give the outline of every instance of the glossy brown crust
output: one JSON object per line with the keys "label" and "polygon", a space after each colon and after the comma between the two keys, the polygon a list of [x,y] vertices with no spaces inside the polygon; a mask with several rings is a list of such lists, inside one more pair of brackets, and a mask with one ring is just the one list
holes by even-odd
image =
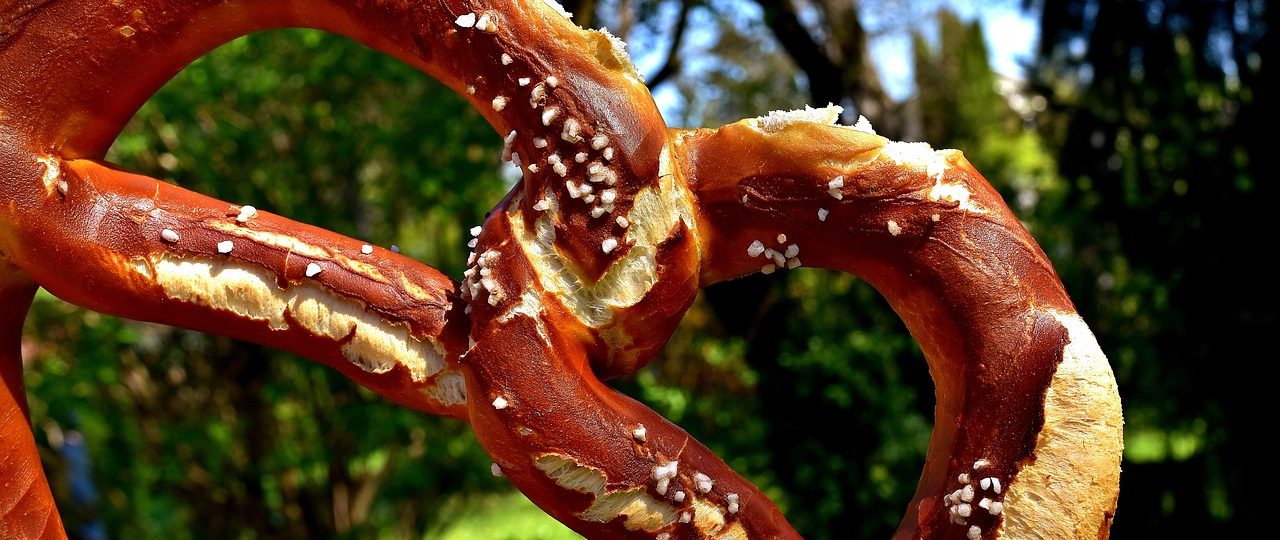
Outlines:
{"label": "glossy brown crust", "polygon": [[[18,0],[0,11],[10,14],[14,31],[0,35],[0,47],[8,59],[6,80],[0,82],[0,108],[8,117],[6,124],[25,126],[22,136],[39,149],[67,158],[99,158],[123,125],[144,100],[187,63],[232,38],[257,30],[292,26],[315,27],[346,35],[393,55],[429,73],[471,101],[501,135],[517,130],[516,150],[524,164],[540,166],[522,185],[531,205],[546,186],[565,195],[564,181],[545,160],[557,150],[575,175],[597,160],[627,181],[618,186],[617,211],[625,212],[635,191],[657,178],[657,156],[665,136],[665,124],[627,58],[604,33],[579,29],[540,0],[512,2],[433,1],[429,2],[369,2],[353,0],[283,0],[268,2],[249,0],[143,0],[112,2],[65,0],[41,3],[38,9],[22,9],[37,3]],[[612,257],[595,257],[595,248],[618,228],[611,219],[591,219],[584,216],[567,222],[557,244],[594,279],[626,248],[614,252]],[[490,31],[460,26],[456,18],[468,14],[490,17]],[[580,119],[580,135],[588,145],[563,140],[566,118]],[[614,160],[608,160],[588,143],[597,135],[607,136]],[[575,163],[572,156],[585,149],[592,159],[584,164]],[[542,86],[545,96],[531,107],[534,89]],[[535,137],[545,138],[550,146],[539,150],[532,145]],[[50,84],[73,73],[77,84]],[[497,111],[492,101],[504,97],[507,104]],[[111,92],[84,92],[83,88],[110,88]],[[543,117],[551,108],[559,111],[544,124]],[[518,78],[531,78],[529,85],[519,87]],[[140,69],[140,57],[147,57],[147,69]]]}
{"label": "glossy brown crust", "polygon": [[[65,182],[65,195],[33,186],[15,198],[20,216],[7,225],[5,246],[14,262],[36,278],[42,286],[63,299],[105,313],[227,335],[288,350],[331,366],[397,402],[426,411],[454,417],[463,417],[461,403],[443,404],[425,390],[447,371],[431,370],[415,378],[402,362],[383,373],[369,373],[355,366],[342,349],[355,337],[344,333],[321,335],[299,318],[300,301],[294,300],[275,322],[263,316],[249,317],[224,303],[177,297],[158,280],[157,262],[211,263],[215,267],[263,272],[283,303],[287,289],[310,286],[327,300],[359,306],[385,322],[388,328],[401,327],[430,353],[455,359],[465,345],[465,324],[446,326],[453,284],[438,272],[377,247],[371,256],[360,253],[363,243],[262,212],[246,222],[237,222],[240,208],[150,178],[117,171],[91,161],[59,161],[56,182]],[[49,166],[31,160],[8,169],[18,178],[43,178]],[[219,253],[218,243],[230,241],[233,247],[230,253]],[[322,270],[312,278],[305,274],[312,263]],[[178,241],[165,241],[166,229],[177,235]]]}
{"label": "glossy brown crust", "polygon": [[[495,307],[484,301],[472,302],[474,348],[465,355],[473,430],[500,468],[533,502],[588,538],[652,538],[664,533],[678,538],[799,538],[776,508],[765,496],[689,435],[647,407],[603,385],[592,370],[590,357],[601,349],[594,332],[578,322],[558,297],[541,288],[534,263],[514,235],[507,208],[499,208],[488,221],[480,243],[481,253],[495,253],[493,264],[502,267],[501,282],[509,298]],[[678,310],[652,310],[645,320],[653,326],[635,336],[639,343],[666,342],[670,325],[681,317],[697,284],[689,278],[676,279],[667,272],[659,282],[677,286],[649,296],[645,301],[662,301],[684,290]],[[680,224],[657,255],[667,269],[691,269],[697,266],[686,258],[694,251],[691,238]],[[567,479],[594,477],[604,486],[601,494],[566,488]],[[655,469],[676,462],[674,475],[660,488]],[[694,478],[701,473],[711,481],[710,490],[700,491]],[[728,511],[730,493],[737,497],[739,512]],[[547,460],[557,463],[562,474],[549,473]],[[532,298],[520,310],[521,296]]]}
{"label": "glossy brown crust", "polygon": [[[645,365],[658,354],[678,325],[696,297],[700,284],[693,269],[698,268],[699,258],[698,240],[685,223],[679,223],[672,231],[669,237],[657,246],[659,264],[655,276],[657,283],[640,301],[617,315],[611,325],[600,339],[604,349],[592,356],[592,365],[599,377],[605,379],[631,374]],[[624,342],[612,336],[626,336]]]}
{"label": "glossy brown crust", "polygon": [[[615,259],[627,256],[632,247],[614,216],[591,218],[586,201],[571,196],[546,156],[559,151],[580,183],[597,162],[610,173],[596,187],[615,190],[610,214],[625,215],[636,192],[657,185],[665,127],[629,63],[604,34],[575,29],[543,2],[508,5],[510,17],[494,14],[494,33],[460,28],[454,18],[464,13],[495,13],[481,4],[461,3],[382,4],[307,2],[96,3],[68,1],[50,3],[22,18],[22,32],[0,36],[13,77],[0,85],[0,102],[15,135],[3,144],[6,245],[20,265],[62,298],[109,313],[223,333],[288,349],[335,367],[390,398],[433,412],[457,416],[457,411],[408,391],[404,367],[374,376],[357,369],[340,353],[345,341],[307,327],[286,309],[287,328],[220,296],[226,291],[268,306],[300,287],[319,286],[326,299],[357,302],[383,322],[409,327],[417,339],[439,341],[453,370],[466,324],[461,304],[442,292],[454,289],[436,273],[379,251],[373,262],[355,255],[360,243],[262,213],[245,223],[234,220],[240,206],[209,199],[148,178],[115,171],[93,161],[140,102],[188,60],[240,33],[272,26],[316,26],[355,37],[426,70],[469,97],[499,130],[529,131],[512,148],[542,170],[527,169],[523,192],[555,195],[567,209],[556,223],[555,245],[583,281],[594,282]],[[683,223],[654,248],[662,262],[653,279],[663,282],[635,305],[665,316],[628,312],[592,329],[572,320],[558,325],[578,339],[604,374],[621,374],[638,368],[661,345],[696,292],[697,245]],[[705,456],[705,473],[740,493],[742,506],[767,518],[759,527],[788,529],[776,508],[701,447],[688,456]],[[525,96],[510,95],[501,111],[492,105],[499,80],[518,68],[548,85],[547,98],[525,108]],[[615,531],[619,524],[573,518],[559,488],[539,501],[580,531]],[[704,501],[694,525],[709,532],[740,529],[716,521],[710,493],[695,496],[691,490],[684,502]],[[642,414],[660,442],[673,427],[629,399],[617,416]],[[227,273],[273,278],[265,298],[239,293],[254,283],[218,281]],[[76,89],[46,84],[58,73],[75,73]],[[370,279],[372,272],[406,278],[419,289],[416,297],[401,280]],[[201,267],[204,274],[172,276],[174,265]],[[629,459],[630,480],[643,481],[643,463]],[[565,126],[568,118],[580,118],[577,141]],[[601,249],[604,237],[622,239],[610,254]],[[340,257],[373,266],[359,268],[333,262]],[[560,420],[548,417],[540,427],[553,433]],[[609,336],[634,336],[633,342],[619,346]],[[584,457],[599,455],[596,446],[582,445]],[[250,233],[279,233],[278,243]],[[67,266],[82,270],[80,277],[58,272]],[[591,157],[582,163],[568,160],[579,151]],[[308,277],[309,265],[320,264],[323,272]],[[535,136],[550,142],[544,149],[532,144]],[[231,252],[221,253],[220,242],[233,241]],[[81,92],[82,88],[110,88],[111,92]],[[603,435],[589,430],[582,443]],[[39,29],[72,29],[42,34]],[[519,374],[502,372],[500,381]]]}
{"label": "glossy brown crust", "polygon": [[35,284],[8,261],[4,252],[0,250],[0,384],[0,486],[0,538],[58,538],[66,537],[40,462],[40,457],[33,437],[22,379],[21,337],[24,318],[35,291]]}
{"label": "glossy brown crust", "polygon": [[[203,215],[173,216],[175,220],[133,225],[90,199],[116,189],[112,181],[89,183],[78,213],[76,188],[64,201],[33,186],[47,168],[32,160],[31,154],[53,160],[99,157],[126,120],[153,91],[189,61],[235,36],[269,27],[312,26],[346,34],[395,55],[433,75],[472,100],[500,132],[526,133],[514,143],[526,162],[541,164],[540,173],[528,173],[525,191],[566,193],[565,185],[544,159],[557,150],[574,170],[599,162],[619,178],[615,209],[624,213],[634,192],[657,178],[657,156],[665,129],[644,88],[604,34],[579,30],[540,0],[530,3],[281,1],[101,2],[67,0],[41,3],[14,2],[3,11],[13,30],[0,35],[7,76],[0,84],[0,122],[15,132],[2,151],[12,179],[3,186],[6,200],[21,202],[11,218],[29,239],[35,231],[59,230],[71,246],[87,232],[114,257],[95,253],[83,260],[102,261],[109,271],[128,258],[160,253],[212,255],[223,234],[205,234],[190,224],[220,216],[226,222],[229,205],[196,196],[194,201],[174,195],[183,192],[148,179],[132,178],[123,197],[109,197],[117,208],[146,203],[153,187],[172,199],[162,211],[204,207]],[[151,321],[166,311],[164,322],[200,328],[228,328],[231,335],[264,342],[262,325],[207,317],[204,309],[188,313],[154,309],[164,299],[151,290],[151,302],[121,302],[122,298],[94,299],[99,284],[62,277],[67,287],[56,284],[60,260],[14,249],[25,265],[48,264],[49,287],[93,308]],[[600,243],[618,227],[612,219],[592,219],[582,212],[563,222],[556,243],[589,279],[597,278],[612,258],[598,256]],[[402,291],[389,291],[353,276],[334,290],[341,295],[364,300],[381,311],[404,305]],[[231,256],[269,268],[282,282],[299,279],[309,261],[294,256],[286,268],[283,253],[261,254],[236,249]],[[434,301],[435,314],[420,318],[411,308],[378,314],[393,322],[417,325],[416,336],[431,336],[442,328],[444,302]],[[273,331],[272,344],[309,355],[369,382],[330,351],[303,349],[312,345],[306,336],[284,337]],[[564,120],[584,118],[579,131],[593,159],[580,165],[566,149]],[[359,244],[317,229],[306,229],[317,246],[344,245],[350,254]],[[491,16],[491,31],[460,27],[456,18],[467,13]],[[168,246],[158,240],[164,223],[191,242]],[[597,135],[608,137],[611,161],[588,143]],[[436,273],[423,286],[438,292],[453,289]],[[320,281],[338,281],[349,274],[326,271]],[[530,106],[530,93],[541,85],[546,96]],[[390,393],[401,381],[384,381],[377,389]],[[500,94],[509,101],[500,111],[491,104]],[[76,79],[76,85],[50,84],[61,77]],[[547,149],[533,147],[535,136],[549,141]],[[515,79],[530,77],[534,83],[520,88]],[[559,112],[544,125],[544,113],[553,108]],[[393,395],[394,400],[414,402],[413,396]],[[613,251],[613,258],[627,253],[628,245]],[[93,284],[78,295],[72,287]],[[640,365],[634,354],[628,357],[628,365]],[[67,182],[78,180],[69,170]]]}
{"label": "glossy brown crust", "polygon": [[[975,506],[980,499],[1003,500],[1003,494],[980,488],[979,479],[994,478],[1007,490],[1021,467],[1033,461],[1036,441],[1044,420],[1045,394],[1069,340],[1066,330],[1054,314],[1075,312],[1048,260],[993,189],[958,152],[936,152],[901,145],[855,129],[799,122],[774,133],[765,133],[749,121],[714,130],[687,132],[680,139],[690,165],[708,242],[703,276],[709,283],[761,270],[761,259],[750,255],[747,248],[757,239],[781,252],[775,236],[784,233],[806,265],[857,273],[883,293],[924,349],[937,390],[936,423],[923,476],[897,537],[965,538],[972,526],[980,527],[982,537],[994,537],[1002,518]],[[944,497],[968,484],[976,491],[962,525],[956,522]],[[831,194],[831,179],[843,178],[839,200]],[[938,170],[930,174],[928,159]],[[890,156],[902,154],[902,164]],[[1098,488],[1115,492],[1115,485]],[[970,482],[957,481],[963,473]]]}
{"label": "glossy brown crust", "polygon": [[[315,27],[346,35],[399,58],[442,81],[474,104],[500,134],[518,133],[512,147],[525,166],[524,201],[531,206],[548,190],[581,210],[559,224],[556,245],[586,279],[593,280],[631,248],[625,242],[606,256],[600,252],[603,241],[626,233],[613,218],[626,213],[636,192],[657,180],[658,155],[667,134],[661,117],[624,53],[602,32],[579,29],[541,0],[521,2],[368,2],[349,0],[213,1],[140,0],[116,2],[59,0],[28,10],[24,1],[5,9],[15,31],[0,35],[8,75],[0,84],[0,125],[15,128],[14,139],[21,142],[10,159],[29,162],[28,151],[64,158],[99,158],[127,120],[145,99],[185,64],[234,37],[262,29],[292,26]],[[593,205],[568,196],[566,178],[595,187],[598,196],[608,186],[616,193],[612,212],[593,219],[587,210]],[[588,168],[595,164],[619,181],[614,186],[584,181]],[[467,14],[490,17],[489,31],[460,26],[456,19]],[[617,359],[610,373],[624,373],[648,361],[632,354]],[[567,119],[578,120],[580,142],[565,141]],[[564,161],[567,177],[561,177],[547,160],[554,153]],[[74,77],[76,85],[50,84],[61,77]],[[492,104],[499,96],[507,101],[500,111]],[[579,152],[590,156],[583,164],[574,160]],[[85,88],[110,88],[111,92],[85,92]],[[536,148],[534,139],[546,140],[546,148]],[[595,149],[596,135],[608,143]],[[541,98],[533,102],[535,89],[542,87]],[[530,78],[529,85],[519,86],[520,78]],[[543,122],[551,108],[556,115]]]}
{"label": "glossy brown crust", "polygon": [[[666,341],[702,285],[762,270],[762,259],[747,252],[756,239],[779,251],[800,249],[784,262],[856,272],[882,291],[920,341],[937,382],[937,420],[921,484],[900,528],[899,537],[953,538],[1011,536],[1055,530],[1038,523],[1112,512],[1117,475],[1119,408],[1110,371],[1042,253],[997,195],[958,153],[940,154],[844,128],[797,120],[767,127],[750,120],[715,130],[669,131],[618,42],[600,32],[578,29],[547,1],[188,0],[16,0],[0,13],[0,250],[37,283],[68,300],[104,312],[225,334],[286,349],[333,367],[389,398],[424,411],[467,419],[501,471],[544,510],[592,538],[772,538],[797,536],[771,502],[680,429],[599,381],[641,368]],[[458,285],[429,267],[329,232],[209,198],[95,162],[138,106],[183,65],[225,41],[253,30],[304,25],[347,35],[416,66],[467,97],[507,141],[525,176],[486,221],[465,279]],[[1025,483],[1032,497],[1063,470],[1097,490],[1071,491],[1084,506],[1057,515],[1051,505],[1019,504],[1016,531],[1004,531],[1000,512],[960,497],[966,484],[989,502]],[[1068,408],[1099,429],[1085,433],[1062,427]],[[1085,459],[1072,458],[1074,444],[1108,440]],[[39,517],[44,498],[11,515]],[[53,528],[33,518],[13,519],[17,526]],[[1073,400],[1107,406],[1076,411]],[[1019,471],[1035,477],[1018,485]]]}

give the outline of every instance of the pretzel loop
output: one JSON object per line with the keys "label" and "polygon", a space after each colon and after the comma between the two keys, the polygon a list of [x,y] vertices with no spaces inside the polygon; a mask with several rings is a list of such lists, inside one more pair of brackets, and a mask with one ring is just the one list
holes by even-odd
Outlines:
{"label": "pretzel loop", "polygon": [[[701,286],[751,273],[813,265],[858,274],[883,292],[924,348],[937,388],[936,422],[924,473],[897,535],[902,538],[1105,537],[1118,486],[1121,412],[1111,369],[1042,252],[992,188],[958,153],[884,140],[865,127],[832,127],[838,108],[777,113],[712,130],[668,130],[620,42],[605,32],[579,29],[552,0],[387,2],[370,0],[15,0],[0,13],[0,253],[0,373],[6,383],[0,413],[0,439],[15,446],[0,475],[25,475],[32,487],[18,496],[0,496],[0,530],[61,536],[26,422],[15,343],[35,282],[71,302],[102,312],[223,334],[292,351],[335,368],[390,399],[424,411],[468,420],[497,467],[539,506],[575,530],[592,538],[797,538],[771,501],[678,427],[600,382],[642,367],[664,345]],[[455,283],[432,268],[366,244],[247,207],[218,201],[96,161],[143,101],[186,63],[234,37],[260,29],[311,26],[351,37],[429,73],[468,99],[506,141],[505,157],[520,165],[524,177],[485,222],[463,281]]]}

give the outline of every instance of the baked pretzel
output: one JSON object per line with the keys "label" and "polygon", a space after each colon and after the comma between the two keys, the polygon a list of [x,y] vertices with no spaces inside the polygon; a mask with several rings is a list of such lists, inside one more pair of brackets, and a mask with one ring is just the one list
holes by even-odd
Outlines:
{"label": "baked pretzel", "polygon": [[[620,41],[605,32],[578,28],[554,0],[483,1],[451,0],[0,0],[0,305],[0,450],[0,537],[63,536],[27,422],[16,341],[36,283],[69,302],[109,314],[222,334],[287,350],[328,365],[399,404],[468,421],[500,472],[545,511],[588,538],[798,538],[769,499],[681,429],[600,381],[640,369],[662,347],[702,286],[748,274],[811,266],[856,273],[882,291],[922,346],[937,387],[936,422],[923,474],[896,536],[903,538],[1094,538],[1107,536],[1118,490],[1122,415],[1111,369],[1042,251],[997,194],[958,152],[885,140],[864,123],[837,126],[838,107],[781,112],[709,130],[668,130]],[[450,86],[477,107],[506,142],[505,154],[524,176],[484,223],[461,283],[403,256],[239,204],[219,201],[98,161],[134,110],[183,65],[236,36],[277,27],[311,27],[346,35],[407,62]]]}

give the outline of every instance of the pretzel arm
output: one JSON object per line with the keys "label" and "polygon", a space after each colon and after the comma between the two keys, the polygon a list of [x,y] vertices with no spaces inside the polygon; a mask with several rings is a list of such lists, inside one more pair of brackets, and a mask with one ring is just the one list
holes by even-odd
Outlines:
{"label": "pretzel arm", "polygon": [[[376,2],[357,0],[9,0],[0,19],[0,250],[10,261],[0,261],[0,332],[16,332],[34,281],[69,301],[104,312],[229,335],[293,351],[331,366],[395,401],[430,412],[469,419],[499,468],[546,511],[590,537],[795,537],[772,503],[676,426],[599,382],[640,368],[662,347],[702,285],[751,273],[804,264],[856,273],[884,293],[921,345],[937,382],[937,420],[924,473],[898,533],[901,538],[1105,537],[1118,487],[1120,409],[1111,370],[1040,249],[986,183],[960,156],[809,121],[814,112],[750,120],[715,130],[669,131],[619,41],[604,32],[578,29],[552,0]],[[486,222],[464,281],[457,285],[428,267],[325,231],[206,197],[96,162],[137,107],[182,66],[228,40],[253,31],[291,26],[319,28],[351,37],[429,73],[471,102],[506,141],[504,155],[521,166],[523,179]],[[0,522],[60,533],[47,511],[47,491],[33,489]],[[6,432],[21,470],[34,466],[29,426]],[[16,375],[4,372],[9,410],[22,410]]]}
{"label": "pretzel arm", "polygon": [[802,264],[853,273],[867,280],[884,295],[922,347],[936,387],[935,425],[923,474],[898,531],[899,538],[970,538],[1020,537],[1035,530],[1045,538],[1105,537],[1115,508],[1122,443],[1119,398],[1109,364],[1072,305],[1046,256],[988,183],[957,151],[935,151],[921,143],[896,143],[859,130],[809,121],[777,122],[757,118],[714,130],[685,132],[677,156],[686,163],[707,231],[702,278],[710,282]]}
{"label": "pretzel arm", "polygon": [[[451,87],[477,107],[498,132],[508,136],[513,159],[522,157],[530,176],[520,188],[534,194],[553,184],[562,193],[566,188],[560,168],[582,178],[588,169],[613,179],[654,179],[665,126],[619,41],[603,32],[578,28],[555,6],[541,0],[506,2],[456,0],[404,3],[369,3],[350,0],[220,0],[104,2],[93,0],[58,0],[30,6],[24,3],[0,14],[5,24],[0,39],[6,77],[0,80],[0,127],[8,136],[0,140],[0,196],[11,205],[0,210],[0,226],[21,229],[21,241],[36,249],[33,233],[60,235],[63,254],[74,248],[96,256],[100,247],[75,244],[78,237],[109,240],[83,224],[59,231],[43,220],[74,215],[58,205],[77,198],[82,186],[110,195],[113,181],[92,183],[93,179],[133,178],[76,160],[99,158],[135,109],[185,64],[236,36],[267,28],[314,27],[348,36],[413,65]],[[152,303],[97,297],[64,276],[65,284],[51,283],[51,289],[95,309],[151,320],[164,320],[199,328],[257,325],[259,329],[221,330],[236,335],[262,334],[261,326],[278,329],[281,323],[256,323],[177,312],[167,316]],[[74,261],[100,263],[99,270],[121,270],[164,250],[189,257],[214,255],[220,238],[201,236],[202,246],[163,242],[153,222],[147,228],[132,224],[132,235],[116,237],[108,252],[125,258],[80,257]],[[583,262],[586,276],[599,276],[609,261],[584,255],[622,228],[609,218],[591,220],[584,213],[566,224],[556,246]],[[637,345],[610,348],[612,354],[597,361],[600,368],[614,375],[636,369],[660,344],[637,340]],[[226,225],[228,205],[189,197],[160,202],[171,215],[182,215],[181,204],[196,204],[184,219]],[[284,263],[303,260],[281,248],[270,270],[281,285],[300,279],[306,268]],[[123,208],[175,192],[151,182],[136,181],[122,200]],[[621,181],[609,197],[608,211],[626,211],[643,182]],[[37,272],[40,257],[25,251],[18,262],[40,281],[57,279],[56,267]],[[120,214],[101,214],[109,207],[85,202],[78,211],[85,217],[126,225]],[[117,275],[93,274],[88,279],[126,286],[136,271]],[[417,337],[426,339],[441,326],[426,318],[416,322]],[[333,256],[363,263],[349,242]],[[619,341],[627,339],[625,324],[605,329]],[[363,289],[333,289],[351,299],[363,299]],[[330,270],[318,278],[323,284],[348,274]],[[330,251],[329,237],[322,236],[309,244]],[[174,266],[172,255],[158,266],[161,273]],[[348,366],[329,351],[329,364]],[[438,276],[423,278],[448,291]],[[440,311],[447,307],[442,295],[434,293]],[[236,248],[229,259],[248,256]],[[380,298],[368,298],[367,305],[380,305]],[[407,318],[392,318],[392,324],[406,324]],[[347,367],[344,372],[369,379]],[[145,242],[131,248],[126,241]]]}
{"label": "pretzel arm", "polygon": [[[482,233],[475,267],[461,287],[472,308],[474,346],[461,360],[468,372],[469,408],[474,432],[495,461],[495,465],[540,507],[587,538],[799,538],[772,502],[704,446],[649,408],[607,387],[597,377],[594,360],[608,356],[608,333],[584,323],[580,301],[595,294],[591,284],[584,284],[569,295],[557,288],[559,265],[548,263],[552,223],[567,218],[568,210],[557,205],[535,216],[535,223],[525,223],[520,196],[493,214]],[[651,277],[654,286],[640,305],[623,308],[597,306],[611,313],[610,325],[630,325],[646,319],[652,328],[663,328],[667,317],[678,319],[689,305],[682,298],[696,283],[685,278],[696,266],[696,237],[684,222],[677,220],[653,254],[657,275]],[[625,280],[614,273],[651,266],[634,256],[620,260],[601,281]],[[635,253],[647,250],[641,234],[626,238]],[[638,333],[636,339],[665,341],[667,334]],[[664,312],[647,305],[679,299]],[[671,190],[674,182],[664,181],[660,185]]]}
{"label": "pretzel arm", "polygon": [[[583,121],[577,133],[590,137],[606,127],[617,129],[617,166],[628,161],[622,154],[643,142],[644,131],[621,129],[639,121],[624,99],[644,86],[613,74],[630,66],[603,33],[579,29],[542,0],[509,3],[462,0],[376,4],[347,0],[221,0],[100,2],[96,0],[57,0],[35,4],[19,1],[0,12],[0,53],[6,75],[0,82],[0,198],[0,222],[17,264],[60,296],[99,311],[222,333],[275,345],[327,363],[398,402],[442,414],[461,417],[460,375],[442,367],[452,345],[445,330],[451,284],[441,274],[379,249],[371,256],[360,252],[362,244],[266,215],[242,224],[233,220],[238,208],[85,160],[100,158],[126,121],[149,96],[187,63],[239,35],[270,28],[313,27],[349,36],[410,63],[464,95],[501,132],[538,130],[557,141],[566,118],[600,116],[599,122]],[[366,339],[353,320],[358,318],[387,350],[355,352]],[[290,303],[312,309],[319,322],[300,321]],[[608,96],[576,98],[568,93],[581,84]],[[663,124],[651,106],[643,124],[660,134]],[[533,135],[517,143],[532,153]],[[228,306],[248,294],[251,306]],[[225,240],[233,243],[231,253],[217,252]],[[596,114],[601,107],[621,109],[617,114]],[[307,277],[311,264],[320,266],[320,275]],[[85,276],[68,276],[64,268],[75,268]],[[632,91],[608,93],[620,84]],[[165,241],[166,229],[180,241]],[[537,82],[520,86],[517,78]]]}
{"label": "pretzel arm", "polygon": [[222,202],[147,177],[119,171],[90,160],[63,161],[51,156],[33,162],[16,176],[49,185],[44,196],[24,200],[2,249],[43,287],[63,299],[100,312],[234,337],[294,352],[334,368],[385,397],[423,411],[457,418],[464,417],[464,382],[452,364],[465,345],[466,320],[460,309],[452,309],[454,284],[436,270],[386,250],[264,212]]}
{"label": "pretzel arm", "polygon": [[24,320],[36,289],[34,282],[9,262],[5,253],[0,249],[0,474],[4,487],[0,491],[0,538],[61,538],[65,534],[47,482],[33,436],[22,378],[21,335]]}

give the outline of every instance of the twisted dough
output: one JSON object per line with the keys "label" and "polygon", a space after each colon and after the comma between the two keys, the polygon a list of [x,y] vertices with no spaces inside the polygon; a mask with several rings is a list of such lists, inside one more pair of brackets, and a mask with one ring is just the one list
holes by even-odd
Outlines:
{"label": "twisted dough", "polygon": [[[468,420],[502,472],[543,509],[589,538],[797,537],[773,503],[680,429],[599,381],[641,368],[665,342],[700,287],[723,279],[806,264],[857,273],[883,292],[924,348],[937,388],[936,424],[920,486],[897,534],[903,538],[1105,537],[1118,488],[1121,411],[1110,369],[1040,249],[982,177],[958,153],[887,141],[866,130],[832,126],[833,109],[777,113],[712,130],[668,130],[617,39],[574,26],[554,2],[311,0],[18,0],[0,11],[0,254],[0,347],[9,398],[0,401],[0,418],[24,418],[14,343],[34,282],[73,303],[107,313],[224,334],[286,349],[333,367],[390,399],[418,409]],[[314,27],[346,35],[419,67],[467,97],[505,139],[525,175],[485,223],[464,281],[456,284],[429,267],[317,228],[200,195],[96,161],[139,105],[183,65],[225,41],[248,32],[286,26]],[[26,426],[8,419],[0,426],[16,457],[0,462],[0,477],[33,479],[21,493],[0,495],[0,529],[61,535]]]}

